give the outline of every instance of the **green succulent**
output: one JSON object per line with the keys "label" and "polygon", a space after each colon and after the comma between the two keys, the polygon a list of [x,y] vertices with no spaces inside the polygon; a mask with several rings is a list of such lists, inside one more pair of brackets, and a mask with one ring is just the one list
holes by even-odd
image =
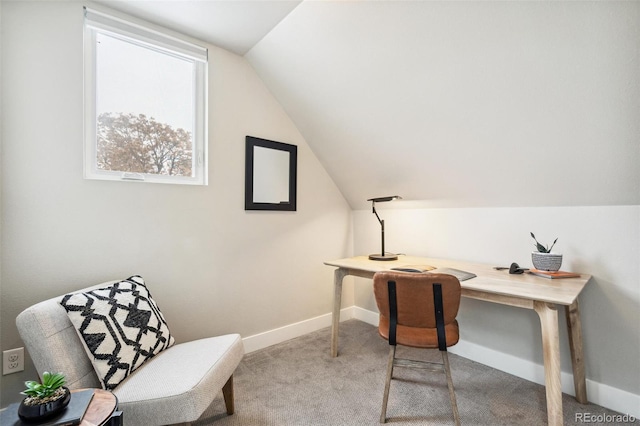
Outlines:
{"label": "green succulent", "polygon": [[46,398],[54,394],[56,390],[63,386],[66,381],[65,376],[61,373],[53,374],[45,371],[42,376],[42,384],[35,381],[26,381],[24,385],[28,388],[21,392],[21,394],[31,397],[40,398]]}
{"label": "green succulent", "polygon": [[536,244],[535,245],[536,249],[541,253],[550,253],[556,242],[557,242],[558,238],[555,239],[552,244],[550,248],[548,248],[539,243],[536,239],[535,235],[531,232],[530,233],[531,237],[533,238]]}

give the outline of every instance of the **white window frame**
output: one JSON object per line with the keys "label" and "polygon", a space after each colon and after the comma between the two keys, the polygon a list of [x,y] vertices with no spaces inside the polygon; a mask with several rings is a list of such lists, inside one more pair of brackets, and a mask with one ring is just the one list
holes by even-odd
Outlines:
{"label": "white window frame", "polygon": [[[208,50],[134,18],[124,18],[85,7],[84,28],[84,150],[84,179],[91,179],[125,181],[139,181],[159,183],[202,185],[208,184],[207,136]],[[98,33],[106,34],[135,44],[139,46],[189,60],[194,62],[194,123],[192,139],[193,159],[192,164],[193,176],[179,176],[102,170],[97,168],[97,125],[96,102],[96,37]]]}

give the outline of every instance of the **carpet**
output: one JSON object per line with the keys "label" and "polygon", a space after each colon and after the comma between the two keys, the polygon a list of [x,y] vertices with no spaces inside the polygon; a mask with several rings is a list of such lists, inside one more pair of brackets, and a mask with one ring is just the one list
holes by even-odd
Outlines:
{"label": "carpet", "polygon": [[[226,415],[221,393],[194,426],[212,425],[217,426],[287,425],[340,426],[380,425],[379,421],[389,346],[378,334],[376,327],[357,320],[341,322],[339,356],[332,359],[329,354],[330,327],[245,355],[234,376],[235,394],[235,415]],[[462,425],[544,425],[547,421],[545,387],[449,353],[453,381]],[[445,377],[442,373],[396,367],[391,387],[387,413],[387,423],[393,425],[453,425],[453,420]],[[584,413],[594,415],[618,415],[621,414],[592,404],[580,405],[572,396],[563,394],[563,412],[566,425],[584,424],[575,417]],[[437,350],[426,350],[398,347],[398,356],[427,360],[442,360]]]}

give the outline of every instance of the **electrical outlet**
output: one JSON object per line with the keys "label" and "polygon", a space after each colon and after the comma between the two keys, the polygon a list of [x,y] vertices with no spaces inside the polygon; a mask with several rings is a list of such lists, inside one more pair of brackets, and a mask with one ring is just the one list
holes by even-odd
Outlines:
{"label": "electrical outlet", "polygon": [[5,375],[19,372],[24,370],[24,347],[3,351],[3,375]]}

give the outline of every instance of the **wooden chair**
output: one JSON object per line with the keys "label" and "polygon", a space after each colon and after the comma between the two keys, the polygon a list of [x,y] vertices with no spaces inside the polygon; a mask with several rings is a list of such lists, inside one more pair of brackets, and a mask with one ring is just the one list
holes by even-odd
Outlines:
{"label": "wooden chair", "polygon": [[[436,371],[445,372],[455,424],[460,425],[459,417],[448,357],[447,347],[455,345],[459,338],[459,330],[456,318],[460,304],[461,290],[459,279],[451,275],[428,273],[379,272],[374,275],[374,293],[380,314],[379,332],[382,337],[389,341],[390,349],[380,422],[385,423],[389,392],[394,366],[421,368]],[[395,357],[397,344],[410,347],[439,349],[442,356],[442,364],[404,359]]]}

